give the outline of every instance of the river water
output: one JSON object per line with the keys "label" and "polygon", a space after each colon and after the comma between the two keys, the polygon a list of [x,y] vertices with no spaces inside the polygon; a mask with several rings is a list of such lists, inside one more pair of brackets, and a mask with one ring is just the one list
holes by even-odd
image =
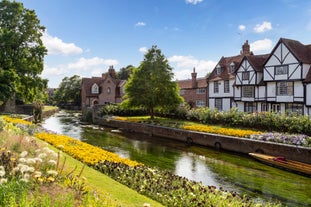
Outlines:
{"label": "river water", "polygon": [[64,134],[104,149],[118,154],[123,157],[129,158],[153,167],[170,170],[176,174],[202,183],[206,185],[213,185],[226,190],[245,194],[255,200],[262,201],[278,201],[287,206],[311,206],[311,178],[306,177],[274,168],[258,162],[245,155],[218,151],[204,147],[198,146],[189,146],[184,143],[157,137],[152,137],[139,134],[127,133],[112,133],[110,128],[87,127],[79,124],[80,114],[62,111],[48,118],[43,121],[42,126],[47,129],[60,134]]}

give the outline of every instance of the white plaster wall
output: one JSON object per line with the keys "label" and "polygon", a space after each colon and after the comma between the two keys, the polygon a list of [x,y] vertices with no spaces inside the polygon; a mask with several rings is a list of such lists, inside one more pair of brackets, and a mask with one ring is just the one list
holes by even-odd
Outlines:
{"label": "white plaster wall", "polygon": [[223,111],[229,111],[231,108],[231,103],[229,98],[224,98],[222,99],[223,103],[222,102],[223,106]]}
{"label": "white plaster wall", "polygon": [[304,87],[302,81],[295,81],[294,84],[294,96],[297,97],[303,97],[304,95]]}
{"label": "white plaster wall", "polygon": [[302,68],[303,66],[303,73],[302,78],[305,79],[307,75],[308,71],[309,73],[310,68],[310,64],[303,64]]}
{"label": "white plaster wall", "polygon": [[[298,64],[293,64],[289,65],[289,72],[288,70],[289,74],[288,72],[289,76],[289,79],[293,79],[291,80],[297,79],[301,79],[302,77],[301,71],[301,67],[299,66],[298,65],[300,64],[296,63]],[[298,66],[298,68],[296,67]]]}
{"label": "white plaster wall", "polygon": [[310,83],[306,85],[306,105],[311,106],[311,83]]}
{"label": "white plaster wall", "polygon": [[267,85],[267,90],[266,88],[267,92],[267,97],[275,97],[276,95],[276,86],[275,82],[268,82]]}

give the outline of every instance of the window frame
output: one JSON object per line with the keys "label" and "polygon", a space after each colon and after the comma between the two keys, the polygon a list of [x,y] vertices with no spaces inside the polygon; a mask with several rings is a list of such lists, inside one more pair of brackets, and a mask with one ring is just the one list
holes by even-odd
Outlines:
{"label": "window frame", "polygon": [[99,94],[99,86],[95,83],[94,83],[91,88],[91,93],[94,94]]}
{"label": "window frame", "polygon": [[224,93],[230,93],[230,80],[224,80]]}
{"label": "window frame", "polygon": [[205,94],[206,92],[206,88],[200,88],[196,89],[196,94]]}
{"label": "window frame", "polygon": [[[276,88],[276,95],[279,96],[293,96],[294,90],[294,86],[293,82],[285,81],[279,81],[278,83],[277,81]],[[283,85],[284,84],[286,85]]]}
{"label": "window frame", "polygon": [[249,80],[250,76],[250,72],[249,71],[245,71],[243,72],[242,73],[242,80],[244,81],[245,80]]}
{"label": "window frame", "polygon": [[[253,86],[242,86],[241,93],[243,94],[241,94],[243,98],[254,98],[255,96],[255,87]],[[250,91],[247,91],[248,90]]]}
{"label": "window frame", "polygon": [[244,112],[249,113],[253,113],[257,111],[257,106],[256,102],[245,102],[244,105]]}
{"label": "window frame", "polygon": [[278,66],[274,66],[275,71],[275,75],[286,75],[288,74],[289,66],[287,65],[276,65]]}
{"label": "window frame", "polygon": [[214,81],[214,93],[219,93],[219,81]]}
{"label": "window frame", "polygon": [[214,106],[217,110],[218,108],[218,111],[222,111],[223,109],[223,102],[221,98],[216,98],[215,101]]}

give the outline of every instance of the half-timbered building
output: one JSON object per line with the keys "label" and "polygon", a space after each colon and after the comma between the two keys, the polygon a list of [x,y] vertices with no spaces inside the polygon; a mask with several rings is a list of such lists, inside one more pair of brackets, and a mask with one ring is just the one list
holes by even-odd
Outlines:
{"label": "half-timbered building", "polygon": [[234,88],[234,99],[237,108],[241,111],[248,112],[265,111],[267,110],[266,101],[266,86],[263,80],[263,63],[268,59],[269,53],[264,55],[257,55],[245,56],[238,67],[236,71],[235,81]]}
{"label": "half-timbered building", "polygon": [[281,38],[276,45],[265,62],[263,69],[263,80],[266,84],[266,94],[267,110],[278,112],[292,112],[311,115],[310,112],[310,84],[308,79],[310,75],[311,57],[311,45],[304,45],[298,41],[289,39]]}
{"label": "half-timbered building", "polygon": [[220,111],[227,111],[236,106],[234,102],[234,92],[233,87],[235,80],[235,72],[237,68],[244,56],[250,56],[254,54],[250,51],[250,47],[247,40],[242,47],[242,50],[239,55],[228,57],[222,57],[214,69],[211,73],[208,79],[208,89],[209,89],[208,93],[209,107],[213,109],[217,109]]}

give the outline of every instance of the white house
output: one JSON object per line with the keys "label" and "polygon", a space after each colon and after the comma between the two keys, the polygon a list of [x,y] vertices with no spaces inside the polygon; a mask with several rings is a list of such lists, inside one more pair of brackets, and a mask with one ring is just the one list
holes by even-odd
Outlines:
{"label": "white house", "polygon": [[310,110],[311,102],[310,98],[311,94],[311,87],[308,79],[310,75],[311,57],[311,45],[304,45],[298,41],[281,38],[274,48],[264,64],[263,71],[263,80],[266,84],[266,94],[267,110],[279,112],[294,112],[311,115]]}
{"label": "white house", "polygon": [[266,87],[263,81],[263,65],[269,56],[269,53],[264,55],[257,55],[245,56],[238,67],[236,71],[235,81],[234,88],[234,100],[238,109],[241,111],[248,112],[265,111],[267,110],[266,99]]}
{"label": "white house", "polygon": [[208,100],[209,103],[208,106],[213,109],[215,108],[221,111],[226,111],[231,109],[231,108],[237,106],[234,102],[234,92],[233,87],[235,80],[235,72],[237,68],[244,56],[249,56],[254,55],[250,51],[250,47],[247,40],[242,47],[242,51],[239,55],[228,57],[222,57],[214,69],[211,73],[207,80],[208,82],[209,93]]}

